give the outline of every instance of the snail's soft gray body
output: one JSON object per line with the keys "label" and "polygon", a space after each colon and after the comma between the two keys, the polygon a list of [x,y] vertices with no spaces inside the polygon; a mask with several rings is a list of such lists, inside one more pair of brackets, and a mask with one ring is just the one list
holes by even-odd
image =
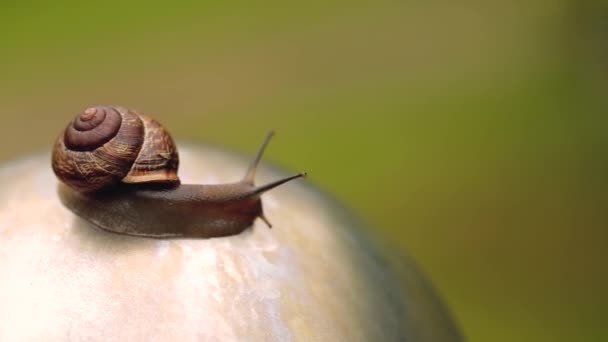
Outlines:
{"label": "snail's soft gray body", "polygon": [[262,210],[260,196],[248,197],[237,199],[233,197],[255,190],[255,186],[240,182],[217,185],[208,185],[192,184],[178,185],[168,188],[156,185],[130,185],[122,184],[108,191],[97,193],[80,193],[62,184],[58,184],[58,192],[63,204],[84,219],[102,229],[121,234],[158,238],[173,238],[177,237],[200,238],[227,236],[237,234],[251,226]]}
{"label": "snail's soft gray body", "polygon": [[[380,250],[364,234],[365,228],[343,209],[303,182],[296,182],[263,195],[265,213],[275,227],[270,230],[259,220],[240,234],[214,239],[148,239],[109,233],[95,228],[66,209],[57,196],[57,181],[50,168],[48,156],[38,156],[0,167],[0,341],[79,341],[83,340],[134,341],[457,341],[461,338],[434,292],[406,260],[392,258],[384,248]],[[239,180],[250,159],[198,144],[180,149],[182,164],[179,175],[186,183],[223,183]],[[279,178],[284,174],[263,166],[257,174],[260,184]]]}

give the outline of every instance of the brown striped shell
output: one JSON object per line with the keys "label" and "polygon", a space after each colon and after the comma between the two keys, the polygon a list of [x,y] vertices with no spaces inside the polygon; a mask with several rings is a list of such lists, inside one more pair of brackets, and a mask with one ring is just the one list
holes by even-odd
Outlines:
{"label": "brown striped shell", "polygon": [[93,192],[120,183],[169,183],[180,184],[177,174],[179,159],[176,147],[169,133],[156,121],[147,116],[122,107],[101,106],[88,108],[73,120],[58,139],[53,149],[52,166],[57,177],[73,189],[82,192]]}

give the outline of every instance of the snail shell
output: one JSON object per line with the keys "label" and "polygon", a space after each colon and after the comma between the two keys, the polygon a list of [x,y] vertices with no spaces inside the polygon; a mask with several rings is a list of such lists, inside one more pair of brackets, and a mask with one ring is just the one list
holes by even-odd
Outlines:
{"label": "snail shell", "polygon": [[121,107],[102,106],[89,108],[76,116],[57,140],[53,149],[52,166],[55,173],[60,180],[73,189],[82,192],[92,192],[121,183],[164,183],[176,185],[180,183],[177,173],[179,162],[178,152],[174,142],[170,135],[158,122],[143,114]]}

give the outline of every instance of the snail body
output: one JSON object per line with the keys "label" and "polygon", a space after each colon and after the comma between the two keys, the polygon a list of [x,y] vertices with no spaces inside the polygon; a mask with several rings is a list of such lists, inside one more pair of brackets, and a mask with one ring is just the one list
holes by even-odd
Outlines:
{"label": "snail body", "polygon": [[254,185],[256,168],[273,132],[268,134],[244,178],[238,182],[223,184],[181,184],[177,174],[179,163],[177,148],[168,132],[157,122],[149,117],[121,107],[94,107],[86,110],[75,118],[58,139],[53,150],[52,165],[55,173],[62,183],[59,187],[59,195],[65,206],[84,219],[105,230],[120,234],[158,238],[179,237],[217,237],[237,234],[245,230],[258,216],[271,227],[263,212],[261,195],[272,188],[305,175],[301,173],[261,186]]}

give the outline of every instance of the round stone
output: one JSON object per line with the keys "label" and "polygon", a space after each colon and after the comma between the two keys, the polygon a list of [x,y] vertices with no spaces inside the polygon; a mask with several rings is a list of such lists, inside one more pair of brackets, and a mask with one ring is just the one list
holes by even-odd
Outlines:
{"label": "round stone", "polygon": [[[460,341],[459,333],[434,292],[406,259],[396,257],[370,237],[371,232],[350,213],[303,180],[285,185],[262,196],[266,215],[273,225],[271,230],[260,220],[242,234],[225,238],[159,240],[118,235],[97,229],[62,206],[56,193],[57,181],[52,172],[49,155],[38,155],[7,164],[0,168],[0,309],[0,341],[16,340],[193,341],[269,340],[275,341]],[[244,175],[250,159],[209,145],[180,145],[180,175],[184,183],[216,183],[236,181]],[[286,176],[285,172],[263,165],[258,172],[257,185]]]}

